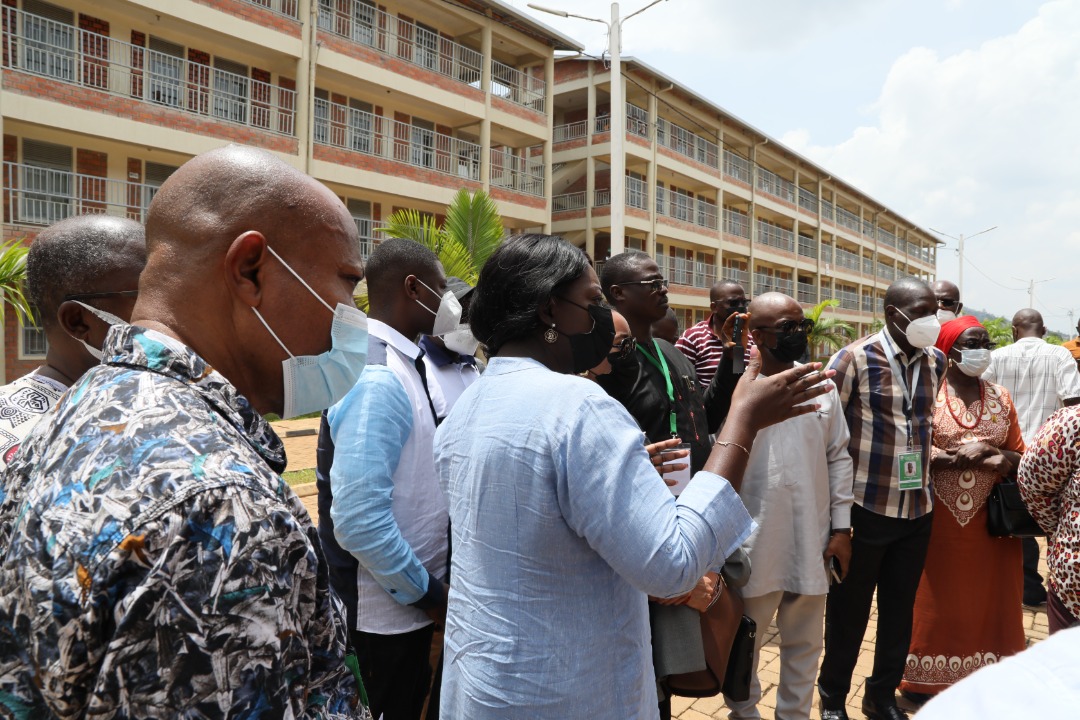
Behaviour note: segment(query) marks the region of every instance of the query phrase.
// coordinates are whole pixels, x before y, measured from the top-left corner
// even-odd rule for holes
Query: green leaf
[[[855,328],[849,323],[834,317],[825,316],[826,310],[838,307],[840,303],[838,299],[825,299],[806,312],[806,317],[814,321],[814,329],[807,337],[812,348],[822,348],[829,354],[844,347],[855,338]]]
[[[31,326],[35,324],[33,311],[23,289],[26,271],[26,259],[29,248],[23,244],[23,238],[17,238],[0,245],[0,321],[4,316],[5,305],[10,304],[17,312],[20,322],[24,325]]]

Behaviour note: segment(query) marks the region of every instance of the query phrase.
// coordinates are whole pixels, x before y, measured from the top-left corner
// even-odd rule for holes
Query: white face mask
[[[936,317],[941,324],[951,321],[957,318],[957,314],[954,312],[949,310],[939,309],[936,313]]]
[[[936,316],[932,315],[911,320],[901,311],[897,307],[897,312],[910,321],[908,327],[902,331],[911,345],[916,348],[925,348],[933,345],[936,341],[940,332],[941,326]]]
[[[447,290],[441,297],[437,311],[433,311],[418,299],[415,301],[434,315],[435,319],[433,329],[430,334],[434,336],[442,336],[454,332],[458,327],[462,313],[462,306],[452,291]],[[417,277],[418,282],[434,294],[438,294]]]
[[[961,362],[954,361],[954,364],[965,374],[972,377],[979,377],[989,368],[991,361],[991,351],[988,349],[961,349]]]
[[[354,306],[338,304],[336,309],[332,308],[268,245],[267,250],[325,307],[334,314],[331,332],[331,349],[318,355],[295,356],[272,330],[256,308],[252,308],[260,321],[289,357],[282,362],[284,399],[283,419],[326,409],[344,397],[357,381],[366,363],[368,344],[367,316]]]
[[[111,327],[119,325],[127,325],[128,323],[112,313],[99,309],[77,300],[72,301],[76,303],[100,319]],[[75,338],[81,343],[89,354],[99,362],[103,359],[103,350],[94,347],[80,338]]]
[[[476,352],[479,342],[473,335],[469,324],[465,323],[460,325],[453,331],[441,337],[447,349],[460,355],[472,356]]]

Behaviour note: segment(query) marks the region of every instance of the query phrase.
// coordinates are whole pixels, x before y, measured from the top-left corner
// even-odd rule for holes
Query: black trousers
[[[818,683],[822,709],[843,709],[869,618],[875,587],[877,591],[878,620],[873,671],[866,684],[865,696],[879,703],[892,703],[903,673],[910,645],[914,601],[924,564],[932,525],[932,514],[911,520],[885,517],[854,504],[851,515],[853,532],[852,557],[848,574],[842,583],[833,585],[827,596],[824,655]]]
[[[404,634],[385,635],[356,631],[350,633],[373,717],[388,720],[420,720],[425,699],[431,686],[432,672],[429,661],[435,624]]]
[[[1038,571],[1040,555],[1040,548],[1035,538],[1022,538],[1023,560],[1023,600],[1026,604],[1037,605],[1046,600],[1046,590],[1043,584],[1043,578]]]

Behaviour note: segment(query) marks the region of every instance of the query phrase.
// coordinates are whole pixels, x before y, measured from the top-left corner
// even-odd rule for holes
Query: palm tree
[[[805,313],[806,318],[814,321],[814,330],[807,336],[811,348],[821,348],[830,353],[842,348],[855,338],[855,328],[849,323],[834,317],[823,317],[826,309],[838,307],[839,303],[838,299],[828,299],[821,302]]]
[[[0,246],[0,322],[3,318],[5,306],[9,303],[16,311],[20,320],[24,325],[33,324],[33,314],[32,309],[23,289],[26,270],[26,259],[29,247],[23,244],[23,238],[16,238]]]
[[[1013,340],[1011,324],[1006,319],[999,317],[993,317],[980,321],[987,331],[990,337],[990,341],[997,347],[1001,347],[1012,344]]]

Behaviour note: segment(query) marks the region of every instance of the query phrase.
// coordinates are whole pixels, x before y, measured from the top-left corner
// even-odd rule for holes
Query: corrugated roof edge
[[[558,51],[567,51],[580,52],[584,50],[584,45],[578,41],[537,20],[532,16],[523,12],[501,0],[472,0],[478,4],[488,6],[493,10],[510,17],[527,26],[535,32],[545,36],[553,42],[554,49]]]

